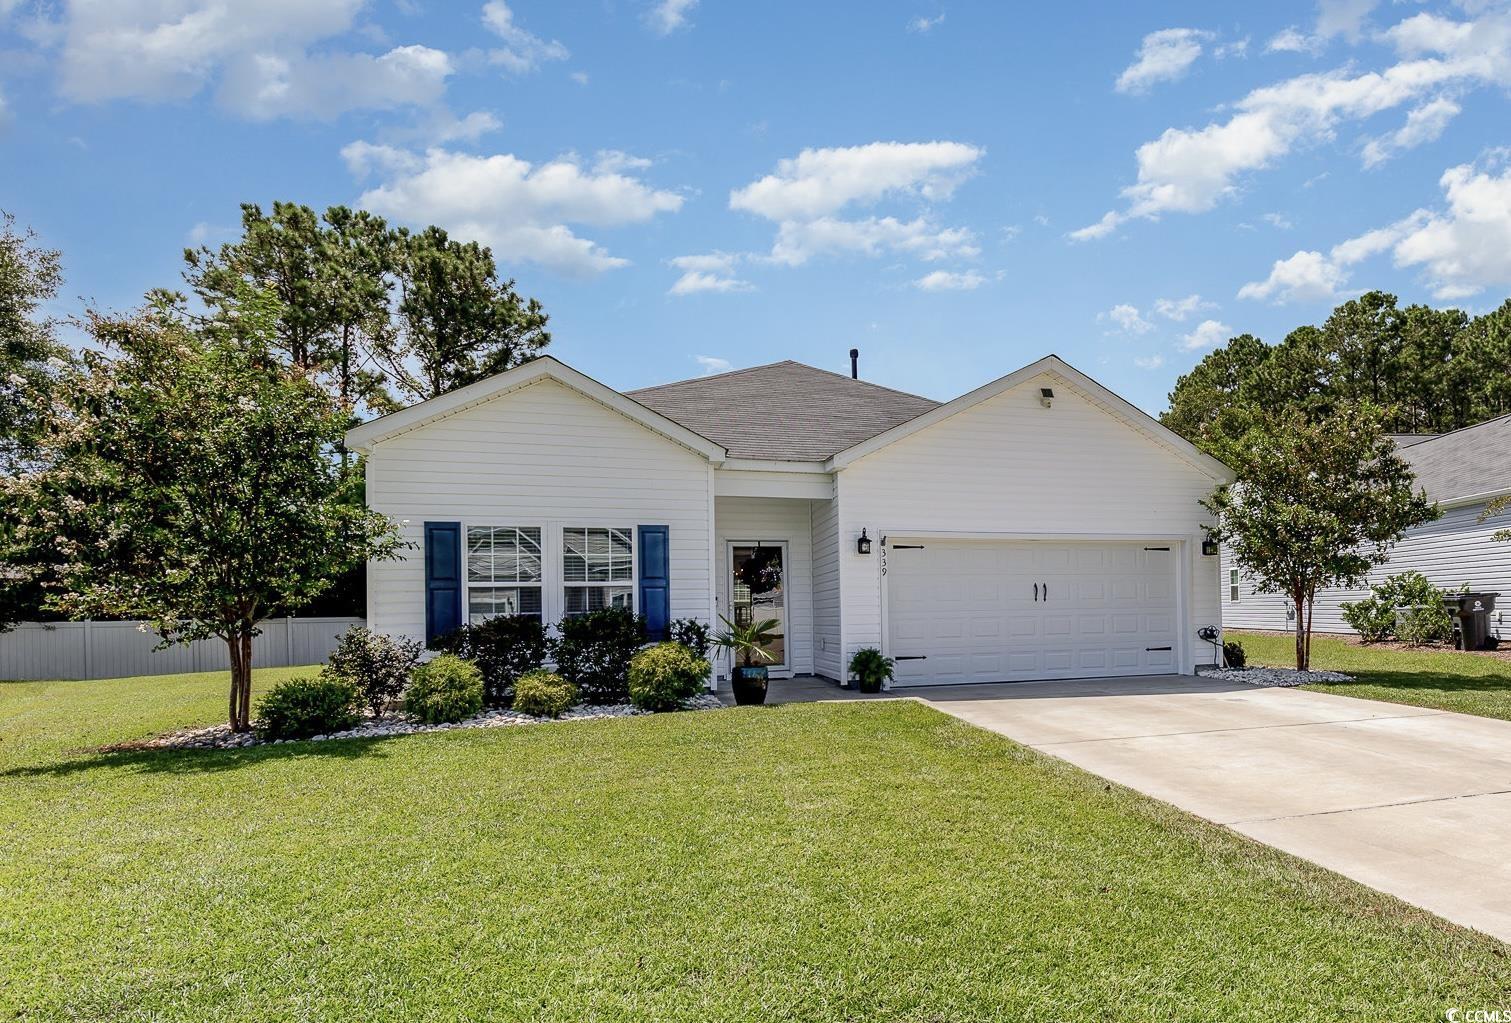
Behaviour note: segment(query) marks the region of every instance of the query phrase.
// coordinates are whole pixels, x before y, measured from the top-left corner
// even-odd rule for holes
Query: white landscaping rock
[[[1248,667],[1243,669],[1231,668],[1203,668],[1198,671],[1199,676],[1263,687],[1292,687],[1321,682],[1355,682],[1354,677],[1340,672],[1315,670],[1302,672],[1294,669],[1267,667]]]
[[[651,713],[627,704],[600,705],[578,705],[568,710],[558,719],[535,717],[510,710],[494,709],[457,723],[426,725],[415,722],[401,714],[367,718],[350,730],[318,735],[308,740],[260,740],[253,734],[231,732],[229,725],[223,724],[202,728],[183,729],[138,742],[123,744],[117,749],[234,749],[299,741],[320,742],[341,739],[375,738],[459,729],[490,728],[546,723],[554,720],[576,721],[645,715]],[[714,694],[702,694],[686,701],[681,710],[700,711],[724,709],[724,705]]]

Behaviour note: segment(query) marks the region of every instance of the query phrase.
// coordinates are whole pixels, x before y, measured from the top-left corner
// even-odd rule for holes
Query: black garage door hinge
[[[1146,652],[1157,651],[1172,651],[1172,646],[1161,646],[1159,647],[1150,647],[1146,648]]]
[[[927,659],[927,655],[912,655],[910,656],[898,656],[893,658],[894,661],[923,660]]]
[[[890,548],[894,550],[909,549],[925,549],[924,545],[916,545],[894,544]]]
[[[1163,546],[1161,547],[1145,547],[1143,551],[1163,551],[1168,552],[1171,548],[1167,546]]]

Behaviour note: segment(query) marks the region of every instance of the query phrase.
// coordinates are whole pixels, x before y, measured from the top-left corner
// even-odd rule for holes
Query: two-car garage
[[[1179,671],[1178,544],[1166,541],[1081,541],[908,538],[897,536],[885,540],[882,563],[887,654],[896,660],[894,685],[902,686],[1159,674]]]

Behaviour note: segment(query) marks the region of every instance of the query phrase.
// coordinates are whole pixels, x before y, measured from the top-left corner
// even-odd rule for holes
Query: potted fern
[[[779,622],[775,618],[756,621],[740,626],[721,616],[725,629],[715,637],[715,645],[730,652],[732,661],[737,659],[731,670],[731,684],[737,705],[764,704],[768,686],[768,670],[764,663],[775,659],[765,648],[778,637]]]
[[[849,664],[849,672],[856,679],[860,692],[872,694],[881,692],[884,682],[892,680],[894,676],[894,662],[892,658],[884,657],[878,648],[864,648],[857,651],[852,657]]]

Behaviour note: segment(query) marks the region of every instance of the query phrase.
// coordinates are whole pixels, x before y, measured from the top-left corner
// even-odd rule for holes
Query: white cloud
[[[1502,152],[1496,158],[1501,161],[1499,174],[1466,164],[1448,169],[1439,180],[1449,202],[1446,212],[1420,215],[1416,222],[1411,222],[1392,250],[1398,266],[1422,266],[1438,298],[1450,300],[1466,297],[1489,287],[1511,287],[1511,169],[1505,162],[1509,154]]]
[[[934,17],[920,16],[912,19],[907,26],[910,31],[922,33],[927,33],[945,21],[945,14],[942,12]]]
[[[1319,43],[1315,38],[1306,35],[1293,26],[1280,31],[1268,41],[1265,48],[1267,52],[1315,52]]]
[[[1155,312],[1168,319],[1178,322],[1183,322],[1192,315],[1201,310],[1215,308],[1215,303],[1203,301],[1199,294],[1192,294],[1179,299],[1158,298],[1154,305]]]
[[[1137,307],[1125,303],[1116,305],[1097,316],[1098,321],[1112,321],[1122,332],[1134,334],[1144,334],[1153,329],[1154,325],[1144,318]]]
[[[489,62],[500,65],[515,74],[523,74],[537,69],[543,62],[567,59],[570,55],[566,47],[555,39],[547,42],[515,23],[513,13],[504,0],[490,0],[482,7],[482,19],[486,27],[501,40],[503,46],[488,51]]]
[[[645,222],[660,214],[680,210],[683,196],[654,188],[629,174],[586,169],[570,156],[535,165],[510,154],[480,156],[433,148],[422,157],[364,143],[362,148],[346,147],[343,153],[354,170],[382,171],[388,179],[359,197],[361,206],[408,223],[436,223],[463,238],[474,238],[492,247],[501,262],[534,262],[566,274],[584,275],[626,265],[628,260],[610,255],[598,243],[577,236],[569,225],[616,226]]]
[[[653,166],[653,161],[618,150],[600,150],[595,155],[594,169],[597,174],[644,170]]]
[[[852,202],[872,202],[889,194],[906,193],[932,200],[946,198],[970,172],[984,151],[977,147],[957,142],[938,141],[922,143],[877,142],[853,147],[803,150],[797,157],[780,161],[775,172],[730,193],[730,208],[753,212],[772,220],[790,220],[827,215]]]
[[[647,24],[660,35],[669,35],[690,25],[688,15],[698,4],[700,0],[657,0],[646,13]]]
[[[438,143],[460,140],[474,142],[484,135],[502,129],[502,123],[495,115],[487,111],[475,111],[459,119],[446,111],[429,130],[427,134],[430,141]]]
[[[1214,58],[1225,59],[1229,57],[1235,57],[1242,58],[1247,57],[1250,40],[1247,36],[1216,47],[1213,51]]]
[[[698,355],[693,358],[704,370],[703,376],[706,376],[730,371],[733,367],[731,362],[726,358]]]
[[[975,271],[955,272],[939,270],[927,274],[913,281],[914,287],[926,291],[950,291],[973,290],[986,282],[987,278]]]
[[[1497,7],[1471,22],[1457,22],[1421,13],[1385,32],[1385,38],[1408,57],[1382,71],[1352,74],[1347,71],[1307,74],[1254,90],[1236,103],[1228,119],[1196,129],[1171,128],[1137,149],[1138,180],[1121,191],[1127,206],[1070,235],[1079,240],[1105,236],[1131,218],[1156,219],[1168,213],[1202,213],[1237,191],[1243,175],[1269,167],[1301,145],[1330,139],[1344,121],[1361,120],[1456,86],[1511,85],[1511,12]]]
[[[1309,35],[1292,26],[1283,30],[1271,39],[1265,48],[1269,52],[1300,52],[1318,54],[1324,49],[1329,40],[1342,35],[1351,42],[1356,42],[1363,36],[1366,18],[1378,4],[1378,0],[1320,0],[1314,32]]]
[[[1451,121],[1461,112],[1460,104],[1446,97],[1439,97],[1411,110],[1404,125],[1394,132],[1382,137],[1369,140],[1361,151],[1364,167],[1373,167],[1391,158],[1400,152],[1438,139]]]
[[[340,152],[350,174],[360,182],[376,174],[398,174],[415,172],[424,164],[421,157],[407,150],[384,144],[377,144],[359,140],[345,145]]]
[[[1279,230],[1291,230],[1295,224],[1284,214],[1276,212],[1269,212],[1262,214],[1262,219],[1267,223]]]
[[[1132,360],[1136,366],[1143,369],[1150,370],[1158,369],[1164,365],[1165,360],[1163,355],[1157,354],[1143,357],[1136,357]]]
[[[703,292],[719,292],[724,293],[754,290],[754,285],[735,276],[735,266],[747,257],[737,253],[713,252],[705,254],[681,256],[668,260],[669,264],[683,272],[669,290],[669,294],[685,295]]]
[[[1286,259],[1276,261],[1265,281],[1248,282],[1237,292],[1240,299],[1264,300],[1273,299],[1279,303],[1331,299],[1347,278],[1339,266],[1320,252],[1303,250]]]
[[[321,57],[261,55],[235,61],[227,65],[218,96],[228,108],[248,118],[262,120],[280,117],[328,119],[348,110],[393,108],[436,103],[444,93],[448,76],[453,72],[452,62],[444,51],[414,45],[398,47],[378,57],[366,54],[334,54]]]
[[[570,73],[569,78],[578,85],[585,87],[590,84],[590,77],[587,72],[575,71]]]
[[[152,101],[188,99],[218,83],[218,98],[230,110],[255,119],[282,116],[323,119],[354,109],[382,109],[435,103],[454,68],[447,53],[425,46],[399,46],[380,54],[311,48],[350,32],[364,0],[261,0],[257,4],[217,0],[81,0],[68,6],[60,21],[46,25],[58,48],[60,90],[67,99],[82,102],[134,99]]]
[[[1173,81],[1182,78],[1203,51],[1203,43],[1214,37],[1211,32],[1188,28],[1170,28],[1152,32],[1144,36],[1134,62],[1122,71],[1115,83],[1116,91],[1127,93],[1142,93],[1158,82]]]
[[[890,217],[873,217],[854,221],[825,217],[810,221],[787,221],[780,224],[770,257],[775,262],[791,266],[801,265],[814,256],[849,253],[872,256],[887,252],[912,255],[925,261],[974,257],[980,253],[974,233],[967,228],[942,228],[926,217],[903,221]]]
[[[1213,319],[1203,320],[1192,332],[1182,336],[1180,346],[1184,351],[1193,351],[1218,345],[1226,341],[1232,335],[1232,327]]]

